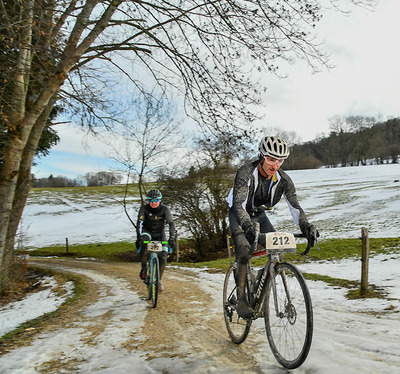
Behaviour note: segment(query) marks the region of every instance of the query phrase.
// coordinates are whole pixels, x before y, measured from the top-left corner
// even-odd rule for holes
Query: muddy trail
[[[270,354],[263,356],[263,371],[258,361],[260,354],[251,347],[260,337],[250,335],[243,345],[232,344],[225,328],[220,298],[208,293],[200,285],[195,272],[167,267],[163,280],[166,289],[159,295],[157,307],[153,309],[146,298],[147,290],[144,284],[139,278],[139,264],[45,259],[31,260],[32,265],[75,273],[84,279],[88,288],[84,296],[47,322],[41,328],[26,332],[23,336],[2,349],[2,355],[12,355],[14,364],[2,369],[0,364],[0,373],[85,373],[89,372],[116,373],[185,373],[189,372],[204,373],[262,373],[269,366],[269,372],[283,372]]]

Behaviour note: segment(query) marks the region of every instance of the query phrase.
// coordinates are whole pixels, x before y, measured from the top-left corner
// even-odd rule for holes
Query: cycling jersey
[[[157,208],[151,208],[149,204],[145,204],[147,205],[142,205],[139,211],[137,223],[138,236],[145,232],[151,234],[153,240],[166,240],[165,230],[165,226],[168,225],[169,227],[169,238],[173,239],[175,235],[175,226],[172,215],[168,207],[160,204]]]
[[[230,192],[228,199],[229,207],[241,227],[247,221],[251,222],[251,218],[259,214],[259,213],[276,205],[280,200],[283,194],[287,202],[294,222],[301,229],[309,225],[308,221],[303,210],[298,201],[295,187],[293,181],[284,171],[280,169],[269,179],[265,178],[258,169],[259,159],[247,163],[240,167],[236,174],[233,187]]]

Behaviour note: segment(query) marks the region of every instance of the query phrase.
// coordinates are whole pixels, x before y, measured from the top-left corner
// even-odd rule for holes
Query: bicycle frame
[[[250,304],[255,312],[255,319],[261,317],[260,310],[262,311],[263,302],[266,291],[267,278],[270,278],[272,283],[272,293],[273,293],[276,316],[283,316],[286,314],[279,311],[277,297],[276,285],[275,272],[275,265],[279,263],[283,262],[284,251],[280,251],[269,253],[265,250],[262,250],[259,255],[268,254],[268,260],[264,266],[264,270],[262,275],[258,283],[256,291],[254,297],[249,291],[250,298]],[[283,273],[281,274],[287,297],[289,303],[291,301],[290,293],[288,291],[287,283],[285,274]],[[247,280],[248,284],[248,288],[250,291],[251,286],[249,277],[250,269],[250,263],[248,266],[248,275]]]
[[[163,252],[163,247],[162,249],[163,244],[168,244],[168,242],[150,241],[146,241],[143,243],[147,245],[147,249],[149,253],[149,257],[147,261],[148,265],[147,270],[148,268],[148,273],[146,277],[147,281],[148,291],[148,299],[152,299],[153,308],[155,308],[157,304],[158,295],[160,280],[160,270],[158,254]]]
[[[235,271],[237,264],[233,263],[228,269],[224,281],[223,298],[224,318],[229,335],[234,343],[240,344],[245,341],[249,333],[252,322],[259,318],[264,318],[266,333],[271,350],[278,362],[285,368],[292,369],[299,367],[307,357],[311,346],[313,329],[313,314],[311,297],[303,276],[297,267],[284,260],[284,254],[295,252],[297,247],[294,234],[285,232],[265,233],[266,244],[261,251],[256,251],[258,241],[259,225],[256,229],[256,239],[252,247],[253,256],[268,255],[267,261],[257,275],[251,267],[251,262],[247,264],[247,274],[245,291],[250,305],[255,312],[251,318],[242,318],[237,311],[238,301],[236,297],[237,287],[237,281]],[[311,241],[309,239],[305,253],[308,252]],[[303,237],[301,233],[295,235]]]

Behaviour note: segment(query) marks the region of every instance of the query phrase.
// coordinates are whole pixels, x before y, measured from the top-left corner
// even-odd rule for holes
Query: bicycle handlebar
[[[307,255],[312,247],[316,244],[317,249],[320,250],[318,243],[318,239],[317,239],[319,236],[318,230],[316,229],[315,225],[311,224],[310,229],[310,235],[308,239],[307,237],[307,245],[306,249],[300,254],[303,256]],[[306,238],[306,235],[302,234],[294,234],[295,237],[299,237]]]

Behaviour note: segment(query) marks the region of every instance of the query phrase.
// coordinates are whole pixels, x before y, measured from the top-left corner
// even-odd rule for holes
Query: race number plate
[[[153,241],[148,243],[148,248],[147,246],[148,251],[153,252],[161,252],[162,250],[162,243],[160,242],[155,242]]]
[[[271,232],[266,234],[266,249],[269,251],[293,252],[296,252],[296,244],[294,236],[292,233],[280,232]]]

